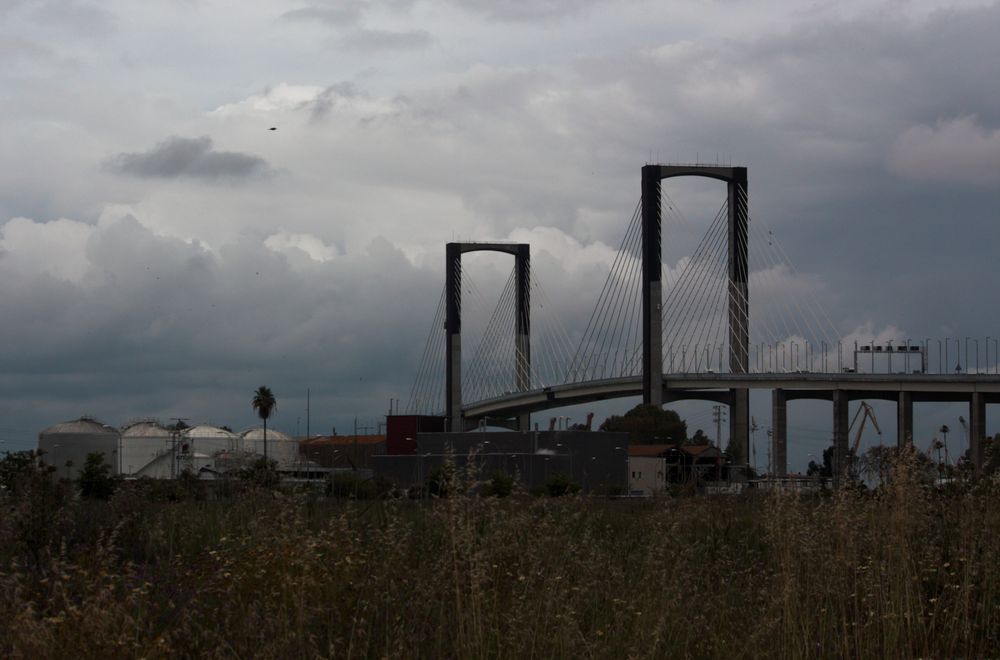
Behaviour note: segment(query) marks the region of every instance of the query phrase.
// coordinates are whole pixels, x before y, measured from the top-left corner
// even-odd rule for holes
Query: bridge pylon
[[[736,374],[747,373],[749,364],[748,213],[747,168],[706,165],[647,165],[642,168],[642,293],[643,315],[643,403],[662,406],[664,400],[663,387],[662,330],[662,245],[660,190],[662,179],[684,176],[696,176],[716,179],[727,183],[728,215],[728,274],[729,284],[728,311],[730,356],[729,361],[730,372]],[[730,438],[739,455],[734,457],[736,464],[745,464],[749,453],[749,389],[740,388],[731,390]]]
[[[445,299],[446,313],[445,321],[446,347],[446,416],[448,431],[457,432],[466,431],[462,405],[462,346],[461,337],[462,315],[462,255],[468,252],[489,251],[511,254],[515,259],[515,304],[516,308],[515,337],[516,383],[519,391],[527,391],[531,388],[530,317],[530,244],[461,242],[446,243]],[[518,425],[521,430],[527,430],[530,420],[528,412],[518,416]]]

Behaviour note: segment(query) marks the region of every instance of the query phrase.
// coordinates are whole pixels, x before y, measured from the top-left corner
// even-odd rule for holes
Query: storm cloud
[[[281,399],[278,427],[292,432],[311,386],[314,430],[382,414],[390,398],[407,398],[443,283],[444,243],[453,240],[523,240],[532,243],[532,267],[570,336],[584,327],[639,196],[639,170],[645,162],[729,161],[749,167],[752,222],[773,231],[798,269],[776,268],[753,279],[751,315],[773,313],[794,293],[819,299],[841,337],[997,335],[1000,313],[981,301],[1000,239],[997,163],[1000,89],[988,83],[1000,58],[1000,5],[970,0],[874,3],[851,0],[788,10],[783,3],[481,2],[388,0],[346,4],[317,1],[243,4],[237,16],[213,3],[113,5],[106,40],[101,49],[56,22],[41,23],[36,3],[0,3],[10,47],[0,49],[6,105],[0,124],[0,308],[4,315],[0,411],[23,444],[49,423],[89,412],[117,424],[135,415],[186,416],[238,426],[253,422],[247,394],[265,382]],[[718,208],[725,188],[708,181],[665,181],[663,189],[691,222],[664,230],[664,269],[676,273]],[[511,264],[476,254],[463,265],[482,290],[504,280]],[[822,450],[830,435],[823,429],[809,451]],[[475,344],[475,316],[470,310],[468,344]]]
[[[423,29],[401,31],[366,29],[361,29],[347,35],[341,42],[345,48],[362,51],[369,51],[392,50],[401,51],[424,48],[433,42],[433,38],[430,33]]]
[[[910,127],[893,143],[888,161],[891,168],[902,176],[919,181],[966,184],[982,186],[997,186],[1000,182],[1000,128],[988,129],[981,125],[976,117],[968,116],[940,122],[933,126],[921,125]]]
[[[107,167],[114,172],[144,178],[158,178],[169,179],[184,177],[212,181],[222,179],[239,180],[271,174],[268,163],[262,158],[250,154],[214,150],[212,139],[208,137],[188,138],[172,136],[145,152],[119,154],[107,162]]]
[[[358,23],[363,15],[364,3],[360,2],[339,2],[334,5],[328,6],[308,6],[288,11],[281,15],[283,19],[295,21],[311,21],[334,26],[352,25]]]

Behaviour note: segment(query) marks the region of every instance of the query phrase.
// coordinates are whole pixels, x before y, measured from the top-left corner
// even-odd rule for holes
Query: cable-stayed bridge
[[[912,442],[914,401],[966,401],[969,405],[971,458],[981,467],[986,403],[1000,402],[1000,344],[993,340],[905,338],[880,341],[845,342],[815,296],[796,279],[788,256],[763,222],[750,220],[747,168],[711,165],[649,165],[642,167],[641,194],[588,320],[566,327],[531,268],[529,244],[452,242],[446,248],[446,280],[408,405],[408,413],[445,415],[450,430],[464,430],[482,422],[527,430],[531,412],[609,398],[639,396],[651,406],[684,399],[708,400],[729,405],[730,436],[740,464],[747,458],[750,432],[749,393],[751,389],[771,390],[773,461],[776,474],[784,475],[787,462],[787,401],[798,399],[825,399],[833,402],[834,469],[839,475],[847,466],[848,402],[859,398],[897,401],[898,444]],[[685,219],[660,182],[673,177],[705,177],[725,183],[725,198],[697,245],[672,269],[663,267],[662,244]],[[481,251],[512,254],[515,263],[470,358],[463,350],[463,299],[484,304],[483,296],[462,268],[462,256]]]

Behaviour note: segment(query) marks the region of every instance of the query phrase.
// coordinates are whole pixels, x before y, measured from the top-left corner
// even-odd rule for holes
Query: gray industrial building
[[[400,488],[423,484],[431,472],[448,461],[453,462],[460,471],[472,466],[481,479],[488,479],[496,470],[514,476],[528,491],[543,487],[552,476],[562,473],[587,492],[628,492],[628,434],[579,431],[476,432],[462,433],[417,433],[415,454],[384,454],[371,457],[372,466],[376,474],[387,478]]]

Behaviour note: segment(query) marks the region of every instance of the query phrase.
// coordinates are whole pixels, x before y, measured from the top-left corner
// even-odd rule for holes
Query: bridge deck
[[[901,391],[911,393],[914,401],[967,401],[973,392],[983,394],[988,402],[1000,402],[1000,374],[859,374],[855,373],[833,374],[809,373],[723,374],[704,373],[700,374],[663,374],[664,400],[697,399],[724,401],[730,389],[785,389],[789,399],[831,399],[833,391],[847,391],[850,398],[874,398],[895,399]],[[501,417],[607,399],[642,395],[642,376],[634,376],[566,384],[523,392],[511,393],[494,399],[466,404],[463,408],[466,419]]]

